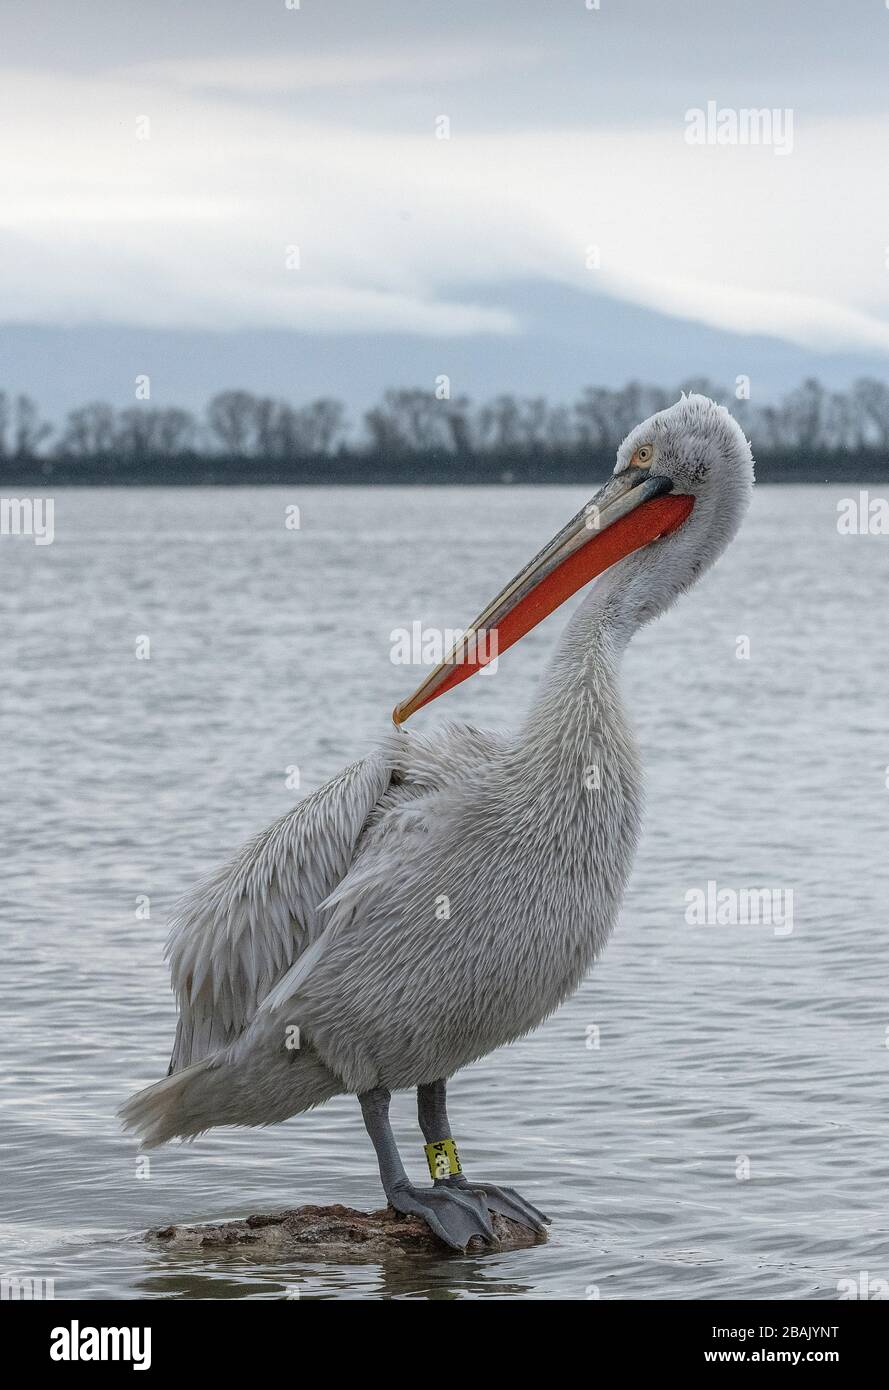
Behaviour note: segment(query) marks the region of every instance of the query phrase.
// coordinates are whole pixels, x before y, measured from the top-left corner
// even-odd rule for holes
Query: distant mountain
[[[700,374],[731,385],[738,374],[750,375],[755,399],[768,400],[813,374],[833,389],[845,388],[857,375],[887,376],[889,357],[871,353],[814,353],[778,339],[737,335],[617,301],[544,282],[500,285],[483,292],[462,286],[454,292],[465,301],[503,306],[518,318],[523,330],[514,336],[430,337],[391,333],[310,334],[260,329],[226,332],[148,329],[124,325],[0,326],[0,389],[28,392],[54,422],[85,401],[104,399],[119,407],[133,401],[135,376],[146,373],[151,376],[153,403],[200,410],[213,393],[233,386],[301,402],[319,396],[339,396],[355,419],[390,386],[430,386],[442,372],[450,376],[452,393],[482,399],[503,390],[569,402],[585,384],[617,386],[635,378],[666,386]]]

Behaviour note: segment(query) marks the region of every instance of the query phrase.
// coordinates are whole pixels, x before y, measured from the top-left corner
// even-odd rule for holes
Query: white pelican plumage
[[[472,634],[496,631],[500,653],[592,578],[599,577],[569,623],[525,721],[513,734],[498,735],[453,725],[425,739],[395,728],[378,749],[303,800],[190,897],[173,925],[168,950],[180,1014],[169,1076],[130,1099],[123,1120],[149,1147],[218,1126],[276,1123],[343,1092],[358,1095],[388,1200],[400,1212],[418,1213],[447,1244],[463,1250],[473,1236],[491,1237],[491,1209],[540,1230],[545,1217],[511,1189],[468,1180],[460,1169],[445,1107],[445,1084],[460,1068],[535,1028],[575,990],[612,932],[637,843],[641,794],[639,756],[617,687],[621,653],[638,627],[668,608],[720,555],[737,531],[749,501],[754,467],[746,437],[724,407],[692,394],[640,424],[620,446],[613,475],[588,506],[553,539],[480,616],[459,648],[395,712],[395,725],[477,669],[480,658],[470,657]],[[433,1184],[423,1189],[408,1181],[387,1119],[391,1091],[415,1087]],[[436,913],[444,894],[448,920]]]

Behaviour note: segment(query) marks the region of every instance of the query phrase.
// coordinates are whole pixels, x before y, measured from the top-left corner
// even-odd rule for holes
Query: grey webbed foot
[[[544,1233],[546,1225],[550,1223],[551,1219],[522,1197],[513,1188],[501,1187],[485,1182],[469,1182],[463,1175],[456,1175],[443,1180],[435,1185],[458,1190],[462,1193],[477,1195],[485,1204],[489,1210],[511,1219],[521,1225],[538,1233]]]
[[[464,1253],[472,1237],[480,1237],[489,1244],[494,1242],[493,1227],[485,1198],[470,1191],[455,1190],[446,1184],[438,1183],[429,1188],[418,1188],[410,1183],[394,1187],[386,1194],[390,1203],[398,1212],[420,1216],[435,1234],[452,1248]]]

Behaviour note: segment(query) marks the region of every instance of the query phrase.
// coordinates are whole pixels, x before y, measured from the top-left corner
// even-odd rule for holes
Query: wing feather
[[[182,1069],[232,1042],[250,1022],[266,995],[323,932],[324,914],[320,906],[346,874],[365,825],[388,788],[393,768],[383,749],[348,768],[248,843],[230,864],[217,871],[183,901],[172,923],[166,951],[180,1012],[170,1071]]]

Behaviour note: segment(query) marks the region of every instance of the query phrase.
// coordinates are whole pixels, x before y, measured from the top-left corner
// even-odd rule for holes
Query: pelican
[[[662,613],[714,563],[737,532],[751,495],[754,461],[745,435],[726,409],[698,394],[686,396],[635,427],[620,446],[613,473],[587,506],[561,530],[486,608],[450,654],[394,712],[394,727],[375,750],[296,805],[186,899],[172,925],[167,951],[180,1012],[169,1074],[131,1098],[120,1113],[147,1148],[223,1125],[271,1125],[344,1093],[357,1095],[388,1201],[398,1212],[418,1214],[446,1245],[464,1251],[473,1238],[492,1241],[494,1211],[542,1233],[547,1217],[515,1190],[464,1174],[446,1112],[446,1084],[460,1069],[539,1026],[579,985],[613,930],[637,844],[641,805],[640,758],[617,684],[622,653],[638,627]],[[523,724],[505,736],[454,723],[424,738],[403,730],[404,720],[472,674],[492,653],[472,639],[494,634],[499,655],[594,577],[596,581],[571,617]],[[403,1166],[388,1119],[391,1092],[415,1088],[432,1184],[414,1185]]]

